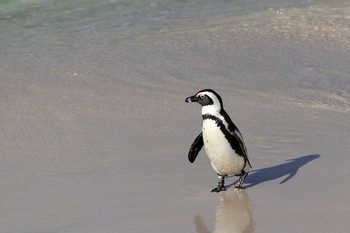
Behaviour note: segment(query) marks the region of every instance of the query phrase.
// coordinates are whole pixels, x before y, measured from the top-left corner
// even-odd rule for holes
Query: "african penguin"
[[[184,102],[196,102],[202,105],[202,118],[203,120],[202,131],[196,138],[190,148],[188,156],[189,161],[193,163],[204,144],[206,152],[211,162],[211,166],[217,174],[219,179],[217,187],[212,190],[212,192],[226,191],[225,182],[225,177],[232,175],[241,176],[235,186],[237,189],[241,189],[251,167],[242,135],[223,108],[223,103],[221,97],[214,91],[210,89],[205,89],[198,92],[193,96],[186,98]]]

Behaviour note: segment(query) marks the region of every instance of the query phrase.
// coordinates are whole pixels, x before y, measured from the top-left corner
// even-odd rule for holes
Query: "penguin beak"
[[[185,102],[189,103],[190,102],[198,102],[198,97],[194,95],[194,96],[187,97],[185,100]]]

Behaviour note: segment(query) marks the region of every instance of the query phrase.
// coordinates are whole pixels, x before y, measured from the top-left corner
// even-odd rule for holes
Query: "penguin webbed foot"
[[[245,180],[248,175],[249,174],[245,172],[241,174],[239,179],[236,185],[235,184],[235,189],[239,190],[241,189],[245,189],[243,186],[243,184]]]
[[[222,191],[226,191],[227,189],[225,186],[221,187],[220,188],[219,186],[211,190],[211,192],[215,192],[218,193]]]
[[[222,191],[226,191],[228,189],[225,186],[225,178],[227,175],[224,176],[218,175],[219,180],[218,182],[218,186],[210,191],[212,192],[216,192],[218,193]]]

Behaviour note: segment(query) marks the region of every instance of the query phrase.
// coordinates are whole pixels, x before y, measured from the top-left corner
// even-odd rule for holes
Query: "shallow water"
[[[205,29],[224,24],[254,24],[258,22],[263,24],[268,22],[277,15],[283,16],[287,19],[283,22],[285,27],[293,26],[293,19],[297,17],[308,19],[316,12],[325,16],[330,15],[336,16],[324,20],[329,24],[336,26],[343,16],[348,14],[348,1],[317,1],[313,0],[307,1],[278,1],[272,0],[263,2],[254,0],[248,1],[214,1],[210,0],[204,1],[173,1],[167,0],[149,1],[124,1],[120,0],[102,1],[68,1],[39,0],[35,1],[2,1],[0,11],[0,31],[19,29],[17,30],[33,30],[37,33],[52,34],[67,31],[72,33],[83,30],[94,30],[94,34],[113,30],[115,39],[150,36],[157,34],[172,33],[184,30],[195,29]],[[316,18],[314,24],[320,19]],[[319,24],[325,23],[320,21]]]
[[[350,70],[346,66],[350,43],[350,30],[348,26],[350,7],[346,1],[208,1],[96,1],[43,1],[7,1],[1,3],[0,14],[1,53],[0,57],[3,78],[18,72],[41,70],[45,73],[45,68],[58,69],[60,63],[72,64],[79,61],[89,65],[102,66],[117,60],[124,56],[129,57],[137,54],[137,45],[146,48],[142,43],[153,40],[152,50],[166,50],[165,46],[191,46],[196,43],[219,47],[223,44],[234,44],[238,41],[248,40],[250,48],[240,50],[245,55],[250,56],[254,53],[254,46],[261,42],[267,45],[266,49],[258,48],[261,56],[272,53],[279,57],[277,64],[274,58],[269,55],[260,61],[260,57],[252,56],[249,62],[242,65],[250,69],[251,74],[237,72],[246,85],[255,73],[263,73],[267,79],[263,91],[269,90],[271,81],[280,87],[296,87],[312,91],[307,93],[312,100],[314,91],[328,91],[324,96],[325,100],[348,108]],[[283,44],[277,41],[282,41],[288,46],[303,50],[301,41],[315,48],[304,53],[301,59],[290,56],[294,49],[287,52],[278,48]],[[288,79],[271,73],[270,66],[274,66],[280,70],[293,66],[293,73]],[[231,57],[222,55],[222,59],[209,61],[214,64],[226,60],[229,65]],[[327,66],[322,62],[318,62],[314,57],[322,56],[327,53]],[[181,38],[183,45],[175,45],[176,41],[170,42],[175,37]],[[72,76],[81,70],[76,66],[70,72]],[[176,54],[170,48],[167,53],[175,58]],[[157,44],[162,38],[168,41]],[[318,51],[317,45],[321,50],[329,50],[329,52]],[[326,77],[320,81],[319,74]],[[148,62],[143,57],[139,62]],[[217,72],[223,72],[219,65]],[[216,52],[220,57],[220,48]],[[125,47],[131,48],[126,52]],[[154,55],[157,60],[159,55]],[[129,81],[122,79],[124,83]],[[258,41],[253,40],[260,37]],[[187,34],[191,39],[186,38]]]

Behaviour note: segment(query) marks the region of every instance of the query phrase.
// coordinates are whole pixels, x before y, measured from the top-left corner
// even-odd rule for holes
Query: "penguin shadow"
[[[207,226],[204,222],[202,218],[197,214],[194,219],[195,228],[197,233],[211,233],[209,232],[218,233],[226,232],[235,233],[250,233],[254,232],[254,229],[252,213],[252,207],[250,199],[246,190],[234,190],[234,195],[230,194],[228,191],[219,193],[220,197],[220,203],[216,209],[216,221],[214,230],[210,231]]]
[[[297,173],[299,169],[308,163],[320,157],[320,154],[314,154],[303,156],[293,159],[286,160],[286,162],[282,164],[276,165],[271,167],[263,168],[251,171],[245,182],[246,183],[245,188],[249,188],[260,184],[264,182],[275,180],[280,178],[285,177],[280,183],[281,184],[285,183],[294,177]],[[229,185],[232,186],[234,183]]]

